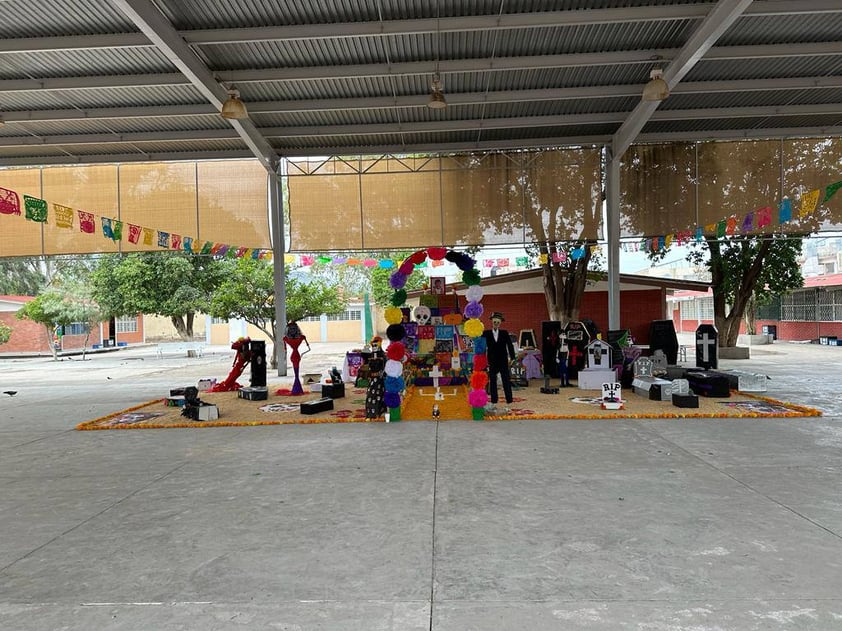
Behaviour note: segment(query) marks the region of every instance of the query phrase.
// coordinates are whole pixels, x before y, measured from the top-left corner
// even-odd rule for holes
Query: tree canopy
[[[262,260],[243,258],[224,261],[224,279],[214,292],[208,311],[212,316],[226,319],[241,318],[264,332],[274,344],[278,338],[278,326],[275,320],[275,289],[272,263]],[[301,320],[307,317],[340,313],[346,306],[336,287],[329,286],[318,278],[306,283],[287,274],[285,286],[287,320]],[[272,357],[272,367],[276,367],[276,352]]]
[[[196,312],[207,312],[210,306],[211,296],[222,281],[225,272],[222,262],[211,257],[175,252],[153,252],[124,255],[106,255],[100,258],[97,266],[90,277],[96,299],[107,316],[133,315],[138,313],[153,314],[169,317],[180,336],[185,339],[193,338],[193,321]]]

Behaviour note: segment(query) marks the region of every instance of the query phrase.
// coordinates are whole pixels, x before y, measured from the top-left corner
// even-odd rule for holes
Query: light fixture
[[[443,109],[447,107],[447,103],[442,88],[442,83],[437,73],[434,77],[432,84],[432,91],[430,99],[426,105],[431,109]]]
[[[663,78],[663,72],[662,68],[653,68],[650,75],[650,80],[645,86],[642,95],[642,100],[647,101],[661,101],[665,99],[669,96],[669,86]]]
[[[239,90],[231,88],[227,90],[228,98],[223,104],[221,111],[221,116],[227,119],[245,119],[249,117],[247,109],[245,105],[240,98]]]
[[[435,70],[431,86],[432,90],[430,98],[427,104],[428,108],[436,110],[447,108],[447,103],[443,92],[443,88],[439,72],[440,48],[440,21],[438,0],[436,1],[436,51]]]

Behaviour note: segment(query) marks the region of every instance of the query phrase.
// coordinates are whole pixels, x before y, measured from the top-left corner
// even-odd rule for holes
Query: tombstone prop
[[[677,365],[679,345],[674,325],[673,320],[653,320],[650,325],[650,351],[653,352],[658,349],[663,350],[670,365]]]
[[[699,402],[698,396],[690,389],[689,381],[685,379],[673,379],[672,398],[672,402],[675,407],[684,408],[699,408]]]
[[[700,324],[696,330],[695,336],[696,346],[696,366],[706,370],[718,368],[718,332],[715,326],[708,324]]]
[[[563,330],[567,341],[568,355],[568,374],[571,379],[577,378],[579,370],[581,370],[585,367],[586,347],[591,340],[590,332],[584,323],[580,321],[569,321]]]
[[[634,364],[634,378],[632,384],[633,391],[638,395],[653,400],[669,400],[671,396],[671,382],[666,380],[655,377],[653,373],[653,365],[651,359],[646,357],[639,357]]]
[[[585,347],[587,367],[579,372],[578,383],[579,388],[588,390],[601,388],[607,382],[612,383],[618,379],[617,375],[611,364],[611,345],[597,338]]]
[[[545,374],[553,378],[558,377],[558,368],[556,362],[557,354],[560,346],[561,322],[557,321],[542,321],[542,328],[541,346],[543,365]]]
[[[250,387],[265,387],[267,383],[266,358],[266,343],[262,340],[251,340],[250,344],[251,360],[251,366]]]

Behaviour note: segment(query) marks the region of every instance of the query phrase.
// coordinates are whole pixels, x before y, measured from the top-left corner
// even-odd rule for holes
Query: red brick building
[[[0,321],[12,329],[12,334],[8,342],[0,346],[0,354],[8,354],[51,353],[54,340],[53,334],[42,325],[26,319],[18,319],[16,313],[27,303],[35,298],[30,296],[0,296]],[[144,341],[143,317],[134,317],[118,318],[113,321],[115,332],[111,335],[111,323],[105,322],[93,327],[87,341],[87,347],[140,343]],[[60,351],[80,351],[85,345],[85,325],[81,323],[74,323],[66,327],[60,341]]]

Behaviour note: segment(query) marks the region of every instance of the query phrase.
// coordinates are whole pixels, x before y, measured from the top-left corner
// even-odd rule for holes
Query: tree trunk
[[[548,256],[548,263],[542,267],[544,292],[549,320],[560,321],[562,327],[571,321],[579,320],[582,300],[587,281],[587,271],[590,258],[590,248],[586,243],[584,247],[585,254],[579,259],[568,259],[564,264],[552,261],[552,254],[547,248],[542,247],[541,252]]]
[[[188,341],[192,338],[187,334],[187,327],[183,317],[181,316],[171,316],[171,321],[179,336],[183,340]]]

